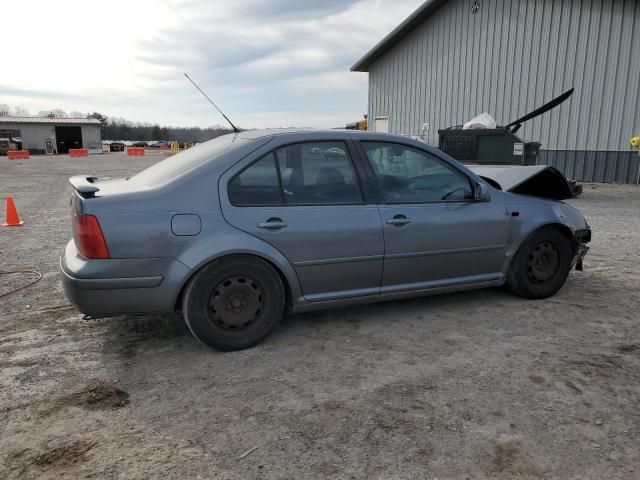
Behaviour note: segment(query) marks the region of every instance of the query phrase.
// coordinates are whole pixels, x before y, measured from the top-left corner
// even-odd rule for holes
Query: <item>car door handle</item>
[[[285,228],[289,225],[281,220],[282,219],[276,218],[270,218],[265,222],[258,223],[258,228],[260,228],[270,230],[278,230],[284,228]]]
[[[411,222],[412,221],[405,216],[403,215],[395,215],[394,217],[386,220],[386,223],[390,225],[399,226],[403,226]]]

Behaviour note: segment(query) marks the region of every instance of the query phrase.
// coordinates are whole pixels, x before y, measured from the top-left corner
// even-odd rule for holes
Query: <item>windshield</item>
[[[146,185],[161,185],[210,160],[217,158],[228,150],[239,137],[234,134],[227,134],[206,142],[174,155],[140,172],[129,179],[130,181]]]

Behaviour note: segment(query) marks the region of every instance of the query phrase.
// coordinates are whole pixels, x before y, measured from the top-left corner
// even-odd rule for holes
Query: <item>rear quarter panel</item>
[[[276,249],[269,244],[228,224],[219,211],[203,217],[203,233],[197,237],[193,237],[193,242],[176,258],[194,272],[210,262],[222,257],[235,254],[249,254],[261,258],[274,266],[283,276],[289,290],[290,298],[293,304],[304,302],[297,274],[287,259]]]
[[[76,208],[86,214],[97,215],[112,258],[170,257],[175,259],[201,237],[212,234],[220,208],[217,189],[217,180],[224,171],[253,151],[269,141],[271,137],[265,137],[242,145],[222,155],[214,160],[204,163],[163,185],[142,185],[132,181],[101,182],[96,184],[101,189],[94,198],[83,198]],[[200,235],[190,236],[179,236],[172,233],[171,222],[173,217],[179,214],[194,214],[200,217],[204,227]]]
[[[268,143],[270,139],[260,139],[228,158],[211,162],[165,185],[153,187],[122,184],[105,185],[105,197],[78,199],[73,209],[98,216],[112,259],[128,259],[169,258],[177,260],[186,267],[188,274],[180,271],[181,278],[172,278],[170,282],[180,284],[180,289],[199,268],[220,257],[233,254],[251,254],[263,258],[279,269],[289,286],[291,298],[295,301],[301,297],[297,276],[288,261],[275,249],[263,241],[229,225],[222,216],[218,191],[218,180],[222,173],[253,152]],[[175,235],[171,228],[172,217],[185,214],[198,215],[202,227],[198,235]],[[126,270],[128,275],[147,275],[141,262],[139,271]]]

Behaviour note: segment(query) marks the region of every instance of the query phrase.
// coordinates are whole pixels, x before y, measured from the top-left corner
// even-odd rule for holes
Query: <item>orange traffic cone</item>
[[[21,226],[25,223],[20,220],[17,210],[12,197],[8,196],[6,200],[6,223],[3,224],[3,226]]]

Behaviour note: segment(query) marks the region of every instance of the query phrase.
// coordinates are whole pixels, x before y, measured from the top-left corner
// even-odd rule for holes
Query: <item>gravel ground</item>
[[[37,269],[45,276],[35,285],[0,300],[0,478],[196,478],[513,479],[640,479],[640,356],[639,307],[640,187],[586,184],[583,196],[571,202],[585,213],[595,233],[584,272],[573,272],[559,295],[545,301],[526,301],[494,289],[287,317],[262,345],[239,353],[217,353],[202,346],[189,335],[180,316],[125,316],[85,321],[64,298],[56,271],[59,254],[70,235],[67,176],[86,172],[103,177],[129,175],[160,157],[134,158],[114,154],[83,159],[35,158],[25,162],[0,159],[0,196],[13,195],[26,226],[13,229],[0,227],[0,270]],[[0,294],[33,278],[26,274],[0,276]]]

